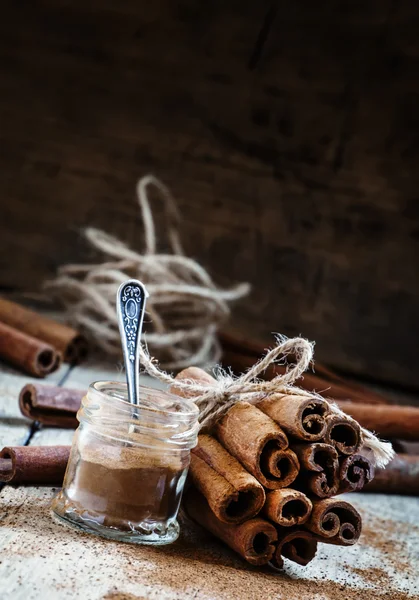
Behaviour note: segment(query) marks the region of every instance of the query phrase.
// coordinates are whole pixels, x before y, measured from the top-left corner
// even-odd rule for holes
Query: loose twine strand
[[[228,410],[238,402],[243,401],[256,404],[271,394],[278,393],[317,398],[317,394],[304,390],[294,385],[307,369],[313,359],[314,345],[305,339],[300,337],[291,339],[277,334],[275,347],[268,351],[266,355],[241,376],[235,377],[220,368],[216,369],[214,384],[200,383],[193,380],[179,380],[159,368],[145,346],[141,346],[140,356],[142,365],[149,375],[172,387],[181,390],[187,394],[193,396],[193,400],[199,409],[200,417],[200,429],[210,429]],[[394,452],[391,444],[380,440],[370,431],[361,427],[362,447],[362,452],[372,455],[375,464],[380,468],[386,466],[393,457]],[[258,378],[262,372],[270,365],[280,360],[284,362],[289,355],[294,356],[294,362],[290,364],[284,374],[279,374],[271,380],[263,381]],[[348,419],[353,420],[334,403],[329,402],[332,413]]]
[[[205,269],[192,259],[185,256],[179,236],[180,216],[175,201],[168,188],[153,175],[147,175],[137,182],[137,196],[142,218],[145,246],[143,253],[132,250],[118,239],[98,229],[88,228],[83,232],[90,245],[104,255],[105,260],[99,264],[71,264],[60,267],[56,279],[45,284],[45,289],[66,308],[69,322],[84,332],[92,344],[98,346],[106,353],[113,356],[121,356],[121,345],[116,314],[116,291],[120,284],[130,278],[139,279],[145,284],[150,294],[146,312],[151,319],[146,337],[149,348],[165,369],[178,370],[191,365],[216,364],[221,358],[220,346],[216,336],[217,329],[230,315],[229,303],[246,296],[250,289],[249,283],[242,283],[230,289],[221,289],[216,286]],[[155,225],[149,197],[149,188],[154,188],[162,195],[167,225],[165,231],[171,254],[157,253],[157,241]]]
[[[168,188],[151,174],[138,181],[137,193],[144,229],[145,247],[143,255],[132,250],[115,237],[95,228],[87,228],[84,234],[92,246],[104,254],[106,261],[99,264],[67,265],[60,268],[56,279],[46,283],[45,288],[66,306],[68,320],[86,333],[91,340],[109,354],[120,355],[121,347],[115,307],[116,288],[129,278],[141,279],[151,295],[146,309],[152,320],[153,330],[146,334],[147,345],[160,361],[161,369],[145,345],[141,345],[140,356],[142,365],[149,375],[192,396],[200,412],[200,428],[209,428],[237,402],[244,401],[255,404],[273,393],[279,393],[315,397],[315,393],[308,392],[294,385],[307,369],[313,358],[313,344],[302,338],[289,339],[277,335],[275,347],[243,375],[236,377],[220,368],[215,370],[215,384],[208,385],[191,380],[177,380],[163,369],[179,369],[193,365],[217,363],[220,357],[220,350],[216,335],[217,326],[230,315],[228,303],[249,294],[249,284],[243,283],[229,290],[217,288],[208,274],[198,263],[184,255],[178,232],[179,216],[176,204]],[[155,227],[147,190],[153,185],[164,198],[167,224],[167,236],[172,254],[158,254]],[[371,454],[377,466],[384,467],[394,455],[391,444],[380,440],[370,431],[361,427],[363,451]],[[270,364],[285,360],[291,354],[295,359],[285,372],[268,381],[259,380],[259,376]],[[335,403],[329,403],[333,413],[350,419]]]

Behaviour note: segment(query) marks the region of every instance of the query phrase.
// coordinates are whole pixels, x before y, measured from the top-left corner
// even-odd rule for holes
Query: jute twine
[[[151,357],[145,346],[141,347],[140,361],[142,365],[149,375],[172,387],[176,388],[192,396],[200,411],[200,429],[210,429],[230,408],[238,402],[243,401],[256,404],[271,394],[279,393],[317,398],[316,394],[304,390],[294,385],[307,369],[313,358],[313,344],[303,338],[295,338],[291,339],[278,335],[276,339],[276,345],[259,361],[243,375],[236,377],[219,368],[215,372],[215,380],[213,384],[199,383],[193,380],[178,380],[158,367],[155,360]],[[371,431],[361,427],[362,445],[362,452],[371,454],[377,467],[383,467],[393,458],[394,452],[390,443],[379,440]],[[259,379],[260,374],[271,364],[280,361],[285,361],[288,355],[293,355],[293,363],[289,365],[285,373],[278,375],[270,381],[263,381]],[[332,412],[342,417],[353,420],[334,403],[328,402]]]
[[[83,331],[93,345],[97,345],[109,355],[121,356],[121,345],[115,307],[116,291],[121,283],[130,278],[140,279],[145,285],[150,294],[146,309],[149,317],[146,336],[148,346],[164,368],[178,370],[191,365],[216,364],[222,356],[216,334],[219,325],[227,319],[230,313],[229,302],[240,299],[249,293],[250,286],[246,282],[227,290],[218,288],[205,269],[192,259],[185,256],[179,236],[179,216],[176,204],[168,188],[154,176],[148,175],[139,180],[137,187],[137,195],[142,217],[145,246],[142,253],[132,250],[118,239],[98,229],[88,227],[84,233],[91,246],[102,253],[104,260],[98,264],[71,264],[60,267],[56,279],[45,284],[45,288],[66,308],[68,321],[77,328]],[[167,226],[165,233],[171,254],[158,253],[155,225],[148,193],[150,187],[155,187],[164,200]]]

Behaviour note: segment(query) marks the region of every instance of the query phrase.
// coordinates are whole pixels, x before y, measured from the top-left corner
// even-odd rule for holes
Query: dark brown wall
[[[0,163],[1,223],[0,284],[4,290],[33,289],[62,262],[85,257],[77,229],[88,224],[102,227],[141,248],[134,185],[137,177],[152,170],[173,188],[184,214],[183,233],[188,250],[225,281],[250,279],[255,292],[239,313],[252,330],[300,333],[317,340],[317,356],[343,368],[403,383],[418,384],[416,352],[419,333],[418,308],[419,288],[417,260],[419,241],[419,67],[419,4],[413,0],[346,2],[287,1],[278,3],[231,1],[76,1],[66,2],[7,3],[0,25]],[[273,24],[262,49],[258,48],[262,24]]]

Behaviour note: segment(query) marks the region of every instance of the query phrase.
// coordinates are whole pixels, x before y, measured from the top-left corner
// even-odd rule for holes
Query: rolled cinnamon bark
[[[419,496],[419,455],[397,454],[395,457],[385,469],[377,469],[374,478],[363,490],[364,492],[393,494]]]
[[[354,454],[359,448],[361,441],[361,433],[359,424],[352,419],[338,416],[340,415],[332,414],[326,418],[327,426],[326,432],[324,438],[325,442],[335,447],[340,454],[349,455]]]
[[[362,528],[362,523],[361,516],[352,505],[347,502],[331,498],[315,501],[313,501],[313,508],[310,518],[304,526],[322,539],[320,541],[344,546],[351,545],[357,542],[360,536]]]
[[[79,362],[85,358],[87,354],[87,343],[84,337],[78,332],[72,328],[44,316],[21,305],[0,297],[0,322],[14,328],[26,334],[39,339],[54,347],[63,357],[64,361],[75,364]]]
[[[339,493],[359,491],[374,478],[374,467],[371,461],[366,457],[361,454],[354,454],[343,459],[341,462],[339,474],[340,483],[339,488]]]
[[[63,480],[71,448],[70,446],[16,446],[3,448],[0,453],[0,481],[15,485],[16,484],[41,485],[61,485]]]
[[[299,440],[314,442],[323,438],[326,432],[326,422],[325,418],[330,412],[330,408],[326,400],[318,397],[293,395],[273,394],[268,398],[258,403],[257,407],[283,428],[288,435]]]
[[[37,384],[27,384],[22,389],[19,396],[19,406],[22,413],[26,417],[40,422],[45,425],[67,428],[75,428],[79,425],[76,417],[76,413],[80,407],[81,401],[86,392],[84,391],[53,386]]]
[[[271,559],[275,551],[275,543],[277,539],[277,533],[275,527],[266,520],[256,517],[238,525],[225,523],[219,520],[211,510],[204,496],[191,487],[184,495],[183,505],[188,516],[197,523],[223,541],[252,565],[266,565]]]
[[[253,476],[249,474],[235,458],[230,455],[216,439],[206,434],[200,434],[198,438],[198,444],[192,451],[189,472],[191,479],[200,492],[204,495],[211,509],[220,520],[226,523],[240,523],[255,516],[263,507],[265,500],[265,493],[263,487]]]
[[[297,444],[293,446],[294,453],[296,453],[300,463],[301,469],[299,476],[295,482],[294,487],[311,493],[320,498],[327,498],[336,494],[339,487],[339,464],[338,455],[336,450],[332,445],[317,442],[312,444]]]
[[[314,558],[317,550],[317,538],[309,531],[301,529],[296,529],[290,530],[278,528],[278,542],[274,557],[271,562],[274,567],[281,569],[284,563],[283,557],[287,558],[292,561],[300,565],[305,566]]]
[[[346,413],[352,417],[364,427],[375,432],[382,437],[389,439],[393,438],[414,441],[419,440],[419,407],[391,405],[384,406],[369,404],[338,401],[339,407]]]
[[[288,441],[284,433],[276,423],[256,407],[246,402],[240,402],[231,408],[228,412],[215,426],[216,435],[225,448],[242,463],[247,470],[264,486],[269,489],[277,489],[287,487],[296,479],[299,471],[299,462],[294,452],[287,448]]]
[[[40,340],[0,322],[0,358],[31,375],[37,377],[43,377],[53,372],[59,367],[61,360],[60,354],[51,346]]]
[[[283,527],[290,527],[303,524],[307,521],[311,513],[312,507],[312,503],[309,498],[302,493],[296,490],[287,488],[285,489],[274,490],[267,493],[264,509],[264,515],[274,522]]]
[[[299,464],[295,453],[288,449],[288,440],[283,430],[271,419],[256,407],[246,402],[240,402],[231,408],[214,427],[214,432],[222,445],[264,486],[270,489],[276,489],[289,486],[297,477],[299,469]],[[215,380],[201,369],[192,366],[180,372],[176,378],[180,380],[190,380],[211,385]],[[172,385],[171,392],[180,395],[187,395],[184,391]]]

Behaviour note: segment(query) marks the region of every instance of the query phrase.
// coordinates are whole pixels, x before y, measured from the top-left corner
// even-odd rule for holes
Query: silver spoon
[[[128,399],[132,404],[139,405],[139,357],[140,343],[146,300],[149,295],[144,285],[139,280],[131,279],[123,283],[119,288],[117,294],[117,314],[123,352],[128,392]]]

